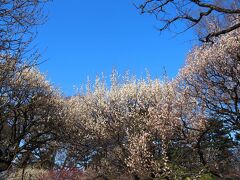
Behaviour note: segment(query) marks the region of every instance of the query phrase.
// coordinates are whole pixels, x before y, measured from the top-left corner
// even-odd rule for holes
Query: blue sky
[[[37,43],[42,53],[42,60],[47,60],[39,66],[41,71],[47,74],[48,79],[61,89],[65,94],[70,95],[74,93],[74,86],[78,87],[82,84],[86,83],[88,77],[93,80],[97,74],[104,73],[108,78],[113,68],[117,69],[121,74],[128,70],[139,77],[144,75],[147,68],[153,77],[160,77],[163,73],[164,67],[171,78],[176,75],[179,69],[183,64],[187,53],[193,45],[191,41],[194,37],[190,31],[175,37],[171,32],[159,33],[155,27],[160,26],[153,16],[145,15],[140,15],[137,10],[133,5],[133,1],[129,0],[114,1],[112,0],[93,0],[89,1],[73,0],[68,1],[56,0],[49,4],[47,9],[49,17],[47,23],[39,28],[39,34],[37,39]]]

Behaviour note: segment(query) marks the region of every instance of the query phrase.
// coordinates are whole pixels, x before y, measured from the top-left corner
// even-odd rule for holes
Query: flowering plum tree
[[[17,64],[14,64],[14,60],[9,60],[9,62],[4,63],[4,68],[0,70],[1,74],[0,103],[1,101],[0,112],[0,132],[1,152],[0,157],[1,161],[0,170],[2,171],[7,169],[11,165],[16,164],[21,167],[28,163],[32,156],[32,152],[40,148],[47,147],[50,142],[54,139],[54,132],[57,132],[55,127],[59,126],[61,118],[59,112],[61,105],[61,98],[57,91],[46,81],[44,76],[39,71],[34,68],[25,68],[21,71],[16,71],[18,68]]]

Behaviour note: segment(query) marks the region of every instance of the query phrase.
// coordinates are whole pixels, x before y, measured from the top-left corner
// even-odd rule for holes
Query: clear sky
[[[104,73],[108,78],[113,68],[117,69],[120,74],[128,70],[139,77],[145,75],[145,69],[148,69],[153,78],[162,75],[164,67],[168,75],[172,78],[176,75],[179,69],[184,64],[184,59],[192,46],[190,40],[194,39],[191,32],[184,33],[176,37],[171,32],[159,33],[155,27],[160,26],[153,16],[145,15],[141,15],[133,5],[133,1],[129,0],[121,0],[117,1],[109,0],[90,0],[92,1],[72,0],[67,1],[61,0],[54,0],[48,7],[49,18],[47,23],[39,28],[39,34],[37,40],[38,45],[42,53],[43,59],[47,61],[40,65],[41,71],[46,73],[49,80],[62,90],[65,94],[70,95],[74,93],[73,87],[86,83],[88,77],[93,80],[97,74]]]

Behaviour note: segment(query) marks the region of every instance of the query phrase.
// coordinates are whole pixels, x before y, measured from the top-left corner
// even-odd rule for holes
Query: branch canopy
[[[210,42],[220,35],[228,33],[240,27],[240,23],[239,19],[240,13],[240,0],[224,0],[226,1],[218,0],[180,0],[143,0],[135,6],[139,9],[141,14],[151,14],[155,16],[161,23],[160,31],[162,31],[173,28],[178,34],[192,28],[195,28],[199,37],[199,40],[203,42]],[[180,25],[179,22],[184,24],[184,26]]]

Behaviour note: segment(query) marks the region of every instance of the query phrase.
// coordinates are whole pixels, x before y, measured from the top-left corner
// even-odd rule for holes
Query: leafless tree
[[[173,28],[179,33],[195,27],[199,29],[200,26],[199,39],[203,42],[208,42],[212,41],[216,37],[228,33],[240,27],[240,23],[239,19],[240,13],[240,0],[140,0],[140,3],[136,3],[137,8],[139,9],[142,14],[153,14],[162,24],[159,30],[161,31]],[[184,26],[179,22],[185,23]]]
[[[2,54],[11,53],[12,57],[16,53],[18,53],[24,49],[33,39],[36,34],[36,26],[42,23],[46,20],[46,16],[44,14],[44,6],[48,0],[26,0],[28,1],[20,0],[1,0],[0,3],[0,53]]]

